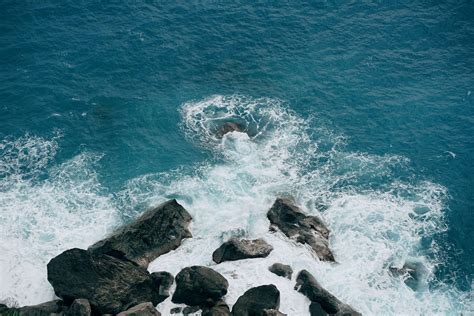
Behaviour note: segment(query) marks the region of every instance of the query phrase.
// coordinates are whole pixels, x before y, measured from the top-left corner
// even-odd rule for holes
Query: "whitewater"
[[[444,216],[449,193],[446,188],[415,173],[406,157],[394,155],[374,155],[346,150],[351,135],[339,134],[320,121],[317,114],[307,117],[298,116],[283,99],[257,98],[241,95],[215,95],[202,99],[185,102],[179,109],[181,117],[180,130],[192,144],[212,153],[212,159],[165,172],[147,174],[131,179],[118,192],[110,192],[101,185],[96,167],[103,153],[83,150],[80,154],[61,164],[54,164],[60,139],[68,136],[56,130],[49,139],[27,134],[18,138],[6,137],[0,144],[0,284],[0,301],[20,306],[40,303],[54,298],[54,293],[46,278],[46,264],[53,257],[72,247],[86,248],[120,225],[131,220],[148,208],[172,198],[177,199],[193,217],[191,228],[193,238],[185,240],[179,248],[157,258],[149,267],[149,271],[168,271],[175,275],[186,266],[203,265],[212,267],[230,281],[226,302],[231,306],[248,288],[264,284],[275,284],[281,292],[280,311],[289,315],[309,315],[307,298],[293,290],[296,273],[302,269],[309,270],[327,290],[365,315],[420,314],[424,315],[472,313],[471,292],[461,292],[445,280],[438,280],[435,275],[436,267],[443,263],[444,255],[435,237],[448,229]],[[330,230],[330,245],[337,263],[320,262],[309,247],[291,241],[282,234],[270,232],[266,214],[276,197],[293,197],[306,213],[321,217]],[[264,238],[275,250],[266,258],[226,262],[216,265],[212,260],[212,252],[231,236],[250,238]],[[418,263],[422,273],[415,290],[405,283],[406,275],[396,276],[390,273],[390,267],[401,267],[406,263]],[[290,264],[295,272],[292,282],[268,272],[268,266],[276,262]],[[219,139],[216,134],[220,125],[231,120],[246,127],[247,133],[232,132]],[[165,316],[173,305],[169,298],[157,307]]]

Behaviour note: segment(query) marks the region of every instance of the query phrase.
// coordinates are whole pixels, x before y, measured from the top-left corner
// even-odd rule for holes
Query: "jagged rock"
[[[202,316],[229,316],[231,315],[230,310],[227,304],[222,300],[219,300],[214,306],[210,307],[204,307],[202,311]]]
[[[310,313],[310,316],[325,316],[329,315],[321,306],[319,303],[315,302],[311,302],[309,309]]]
[[[291,267],[292,266],[282,264],[280,263],[274,263],[273,265],[269,267],[269,271],[279,276],[291,279],[291,278],[293,271]]]
[[[184,308],[183,309],[182,311],[184,316],[188,316],[187,315],[195,313],[200,310],[200,307],[198,306],[188,306]]]
[[[66,304],[71,304],[74,299],[87,298],[93,309],[103,314],[116,314],[142,302],[151,302],[156,305],[161,302],[162,298],[159,294],[159,285],[155,284],[153,277],[143,268],[128,261],[123,261],[107,255],[93,254],[84,250],[75,248],[66,251],[51,260],[47,265],[48,279],[54,289],[57,296],[62,298]]]
[[[88,250],[95,254],[104,254],[113,256],[119,259],[132,261],[146,268],[150,262],[159,256],[179,247],[183,239],[192,237],[191,233],[188,229],[189,224],[192,219],[191,215],[174,199],[162,204],[146,212],[133,222],[120,228],[107,238],[100,241],[90,247]]]
[[[27,306],[19,308],[17,307],[12,307],[10,308],[3,304],[0,304],[0,315],[11,316],[48,316],[58,314],[56,315],[61,315],[64,313],[65,307],[61,300],[55,300],[32,306]]]
[[[159,271],[161,272],[155,272],[151,273],[155,285],[158,286],[158,292],[160,296],[160,300],[162,301],[169,297],[170,295],[169,291],[171,287],[174,282],[174,278],[172,274],[168,272],[164,271]]]
[[[133,307],[128,309],[128,310],[118,313],[117,316],[161,316],[161,313],[159,313],[151,302],[144,302]]]
[[[225,134],[236,131],[237,132],[243,132],[245,131],[245,127],[242,124],[234,122],[225,122],[218,128],[217,133],[216,133],[219,138],[222,138]]]
[[[223,297],[227,293],[228,281],[219,273],[209,268],[201,266],[193,266],[182,269],[176,276],[176,289],[172,298],[172,302],[177,303],[182,303],[193,306],[202,305],[212,305]]]
[[[329,247],[329,240],[328,242],[329,231],[321,220],[315,216],[306,216],[291,200],[278,198],[273,205],[267,214],[272,226],[278,227],[286,236],[304,244],[308,244],[316,253],[319,259],[325,261],[334,261],[334,257]]]
[[[274,248],[265,241],[266,240],[260,239],[250,240],[242,239],[232,238],[224,243],[217,249],[214,252],[212,256],[214,261],[217,263],[220,263],[226,261],[231,261],[243,259],[264,257],[268,256],[273,249]]]
[[[65,315],[68,316],[90,316],[91,314],[91,307],[89,301],[86,299],[75,299],[71,305],[68,309]]]
[[[319,304],[323,311],[328,314],[335,315],[349,315],[355,316],[362,315],[348,305],[343,303],[333,295],[323,288],[309,272],[305,270],[303,270],[298,274],[295,289],[306,296],[312,302]],[[318,312],[310,315],[321,315],[317,305],[313,304],[309,311]]]
[[[239,297],[237,301],[234,305],[232,311],[232,316],[257,316],[264,315],[264,310],[278,310],[280,301],[280,293],[276,286],[272,284],[268,285],[264,285],[252,288],[246,291],[243,295]]]

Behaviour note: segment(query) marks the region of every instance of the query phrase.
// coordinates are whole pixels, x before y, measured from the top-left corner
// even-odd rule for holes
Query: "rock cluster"
[[[65,251],[54,258],[47,265],[48,279],[60,299],[34,306],[11,308],[0,304],[0,315],[41,316],[57,315],[64,316],[116,315],[123,316],[161,316],[155,306],[171,296],[170,289],[175,281],[176,287],[170,301],[177,304],[186,304],[187,308],[178,307],[170,309],[169,314],[189,314],[201,311],[202,316],[284,316],[280,311],[280,292],[274,284],[263,285],[248,289],[234,304],[231,311],[225,300],[229,285],[225,277],[211,268],[203,266],[192,266],[182,269],[175,277],[166,271],[150,273],[145,269],[150,262],[159,256],[179,247],[183,239],[192,237],[188,227],[192,219],[188,212],[174,199],[146,212],[134,222],[124,226],[86,250],[76,248]],[[312,247],[321,260],[335,261],[328,246],[329,231],[318,217],[306,215],[289,200],[277,199],[267,215],[272,225],[283,232],[287,236]],[[308,271],[304,270],[298,274],[295,289],[310,299],[311,303],[308,310],[312,315],[360,315],[359,313],[324,289]],[[214,251],[212,258],[217,264],[227,261],[268,257],[274,248],[263,239],[245,239],[231,238]],[[293,269],[288,265],[276,263],[267,268],[273,273],[291,280]]]

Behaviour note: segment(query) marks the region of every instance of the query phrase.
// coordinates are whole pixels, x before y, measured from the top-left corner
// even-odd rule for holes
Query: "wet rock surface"
[[[277,311],[279,307],[280,301],[280,293],[276,286],[272,284],[268,285],[264,285],[252,288],[248,290],[241,296],[238,299],[234,305],[232,311],[232,316],[241,316],[264,315],[265,310],[273,310]]]
[[[57,296],[62,298],[66,304],[70,304],[76,299],[84,298],[88,300],[92,308],[103,314],[116,314],[142,302],[151,302],[156,305],[163,299],[159,294],[159,287],[155,283],[151,275],[144,269],[128,261],[123,261],[107,255],[96,255],[84,250],[75,248],[66,251],[51,260],[47,266],[48,278]]]
[[[235,122],[226,122],[219,126],[219,127],[217,130],[216,135],[220,138],[221,138],[226,134],[232,132],[245,132],[245,126],[239,123]]]
[[[168,272],[164,271],[159,271],[161,272],[155,272],[151,273],[151,277],[153,278],[154,283],[158,290],[159,296],[159,300],[162,301],[166,299],[166,298],[170,296],[170,289],[172,285],[174,282],[174,278],[172,274]]]
[[[193,237],[188,227],[192,219],[191,215],[175,200],[173,199],[147,211],[130,224],[123,226],[117,230],[108,237],[92,245],[88,250],[95,254],[104,254],[112,256],[122,260],[129,260],[146,268],[150,262],[161,255],[166,253],[179,247],[183,239]]]
[[[308,298],[312,303],[310,307],[311,315],[323,315],[322,312],[333,315],[350,315],[354,316],[361,315],[350,306],[343,303],[333,295],[322,287],[308,271],[302,270],[297,277],[297,282],[295,288],[297,290]]]
[[[193,266],[185,268],[178,273],[175,278],[176,284],[176,289],[172,297],[172,301],[175,303],[183,303],[192,306],[213,306],[218,301],[227,293],[228,281],[220,274],[212,269],[201,266]]]
[[[274,248],[265,241],[266,240],[260,239],[251,240],[243,239],[232,238],[224,243],[217,249],[216,249],[212,255],[214,262],[219,263],[226,261],[232,261],[244,259],[255,258],[267,257]]]
[[[273,228],[277,227],[282,232],[288,237],[293,239],[302,244],[307,244],[313,249],[320,260],[327,261],[335,261],[332,253],[329,247],[329,240],[328,242],[329,231],[322,221],[322,220],[315,216],[309,216],[304,214],[299,207],[295,205],[293,201],[286,199],[278,198],[268,212],[267,216]]]
[[[221,300],[214,304],[216,305],[209,307],[204,307],[202,311],[202,316],[229,316],[231,315],[230,310],[227,304],[222,300]]]
[[[279,276],[291,279],[293,271],[291,267],[292,266],[282,264],[280,263],[275,263],[269,267],[269,271]]]

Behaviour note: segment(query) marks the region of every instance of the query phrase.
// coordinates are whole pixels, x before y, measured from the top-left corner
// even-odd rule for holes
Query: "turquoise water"
[[[333,246],[340,266],[330,268],[303,255],[290,263],[312,270],[328,288],[366,314],[389,313],[452,313],[469,310],[474,258],[474,182],[474,4],[460,1],[441,5],[434,2],[395,2],[383,3],[337,2],[284,3],[273,2],[243,3],[208,1],[171,4],[152,1],[134,1],[126,4],[115,1],[87,1],[55,3],[51,1],[0,2],[0,186],[1,268],[0,297],[26,305],[53,298],[45,277],[45,262],[69,247],[86,247],[148,206],[175,196],[195,217],[193,235],[211,248],[218,244],[223,234],[266,235],[265,213],[276,195],[291,194],[310,212],[320,212],[333,232]],[[422,262],[428,272],[416,292],[385,272],[388,264],[401,265],[406,261]],[[220,122],[230,118],[247,124],[257,134],[250,138],[235,133],[218,141],[212,133]],[[165,267],[185,257],[183,251],[160,262]],[[281,247],[289,254],[302,249],[283,243]],[[305,314],[293,305],[286,311],[291,315]],[[183,247],[190,252],[199,245],[191,242]],[[195,256],[196,263],[208,264],[206,257]],[[235,280],[235,294],[245,288]]]

